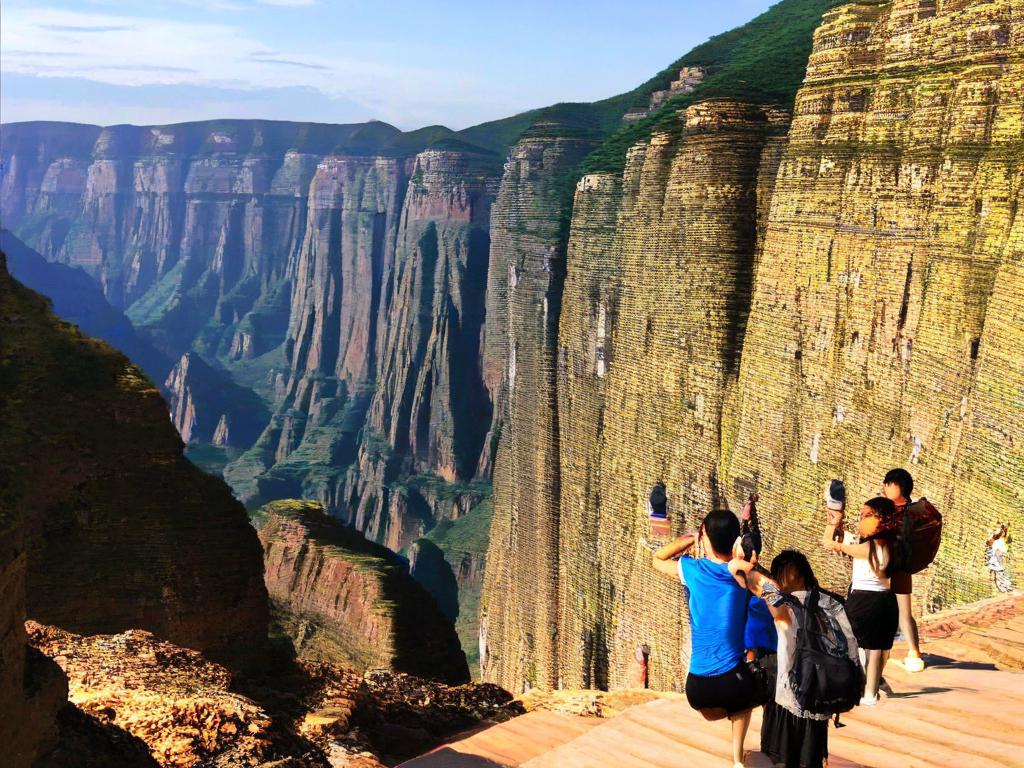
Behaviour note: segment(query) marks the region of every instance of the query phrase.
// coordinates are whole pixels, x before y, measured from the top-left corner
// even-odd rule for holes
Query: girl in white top
[[[877,497],[864,502],[858,526],[859,542],[836,541],[836,531],[843,521],[843,510],[829,510],[829,521],[823,534],[823,547],[853,558],[852,581],[846,605],[846,612],[861,650],[867,674],[865,694],[860,704],[869,706],[876,704],[883,670],[893,644],[899,621],[899,611],[896,596],[891,592],[888,570],[893,555],[893,540],[886,522],[895,519],[896,509],[892,501],[884,497]]]

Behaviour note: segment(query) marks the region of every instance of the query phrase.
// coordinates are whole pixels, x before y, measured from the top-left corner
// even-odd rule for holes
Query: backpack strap
[[[819,590],[817,586],[813,586],[810,590],[804,608],[801,625],[798,632],[799,642],[799,647],[810,650],[820,650],[816,641],[811,637],[813,633],[810,629],[810,624],[814,615],[818,608],[819,596]]]

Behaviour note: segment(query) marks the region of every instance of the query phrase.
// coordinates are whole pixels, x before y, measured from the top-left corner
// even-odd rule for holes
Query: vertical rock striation
[[[627,684],[637,646],[650,646],[652,686],[677,688],[683,676],[679,651],[686,643],[674,597],[677,587],[657,582],[648,565],[646,496],[655,482],[665,483],[672,499],[672,521],[680,531],[722,500],[719,461],[726,394],[736,375],[758,232],[758,213],[765,208],[760,181],[772,173],[787,120],[782,112],[731,100],[701,101],[680,112],[674,133],[660,133],[631,150],[623,176],[584,176],[577,189],[559,339],[558,410],[561,486],[560,524],[559,669],[564,686],[621,686]]]
[[[618,686],[629,684],[636,648],[649,645],[651,685],[678,688],[685,672],[685,617],[678,616],[678,587],[655,579],[649,565],[645,497],[655,481],[667,484],[674,531],[691,529],[711,507],[737,505],[755,488],[761,493],[767,555],[791,544],[809,552],[826,584],[842,589],[848,577],[840,560],[819,556],[820,492],[829,476],[845,476],[854,499],[874,494],[886,468],[905,464],[946,514],[946,537],[936,565],[918,587],[928,609],[989,593],[982,555],[989,526],[1004,518],[1019,522],[1024,461],[1017,436],[1021,425],[1020,221],[1018,211],[1024,141],[1021,65],[1024,16],[1011,2],[922,3],[901,1],[848,4],[824,15],[787,137],[785,114],[747,99],[698,99],[679,113],[679,121],[629,149],[624,173],[585,176],[577,187],[557,350],[537,331],[524,335],[514,298],[523,278],[514,259],[495,265],[503,238],[494,220],[485,375],[496,405],[495,513],[484,594],[485,675],[515,690],[533,685]],[[531,377],[538,347],[557,361],[557,419],[549,421],[536,401],[551,402],[552,384]],[[529,294],[527,318],[545,315],[539,294]]]
[[[491,206],[497,189],[500,166],[495,155],[430,149],[416,157],[402,212],[395,259],[384,274],[377,348],[377,383],[370,405],[357,464],[349,474],[346,497],[359,500],[348,508],[356,527],[395,550],[401,550],[441,519],[463,515],[477,494],[437,494],[437,482],[416,482],[416,478],[437,478],[450,486],[469,483],[474,477],[491,412],[480,369]],[[412,476],[412,482],[395,482]]]
[[[541,124],[530,130],[512,149],[492,213],[487,322],[484,356],[485,381],[491,389],[494,411],[490,441],[498,446],[494,462],[494,513],[481,608],[481,661],[486,679],[502,680],[512,691],[535,686],[550,687],[557,683],[559,520],[558,424],[555,398],[556,344],[564,278],[567,228],[571,199],[567,194],[575,167],[595,145],[591,139],[574,135],[557,124]]]
[[[830,476],[845,477],[854,501],[876,494],[882,474],[891,466],[907,466],[915,477],[916,492],[930,497],[946,515],[944,542],[937,561],[915,589],[930,609],[989,593],[982,555],[988,530],[997,520],[1019,520],[1024,501],[1020,487],[1024,458],[1018,437],[1022,411],[1019,354],[1024,342],[1019,306],[1024,287],[1020,280],[1021,226],[1018,212],[1024,175],[1023,11],[1013,2],[920,3],[897,0],[882,4],[850,4],[827,14],[817,32],[804,86],[798,95],[789,145],[778,174],[743,354],[735,448],[725,456],[733,488],[753,482],[763,494],[770,550],[789,542],[815,553],[815,566],[836,586],[846,577],[838,560],[818,556],[812,536],[820,521],[820,489]]]
[[[164,382],[172,422],[187,445],[193,443],[207,443],[219,448],[246,449],[257,439],[269,417],[261,400],[251,391],[234,383],[228,374],[209,366],[196,352],[184,353]]]

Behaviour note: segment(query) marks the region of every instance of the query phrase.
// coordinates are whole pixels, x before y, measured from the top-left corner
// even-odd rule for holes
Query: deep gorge
[[[650,573],[645,498],[654,482],[666,483],[674,532],[689,530],[712,506],[738,507],[755,488],[761,495],[768,552],[795,543],[836,586],[847,577],[838,562],[816,554],[821,486],[841,475],[857,497],[872,494],[886,468],[905,464],[946,517],[944,548],[915,591],[924,612],[988,595],[980,541],[996,520],[1024,521],[1024,221],[1018,212],[1024,173],[1024,9],[1010,0],[869,0],[841,5],[823,0],[786,0],[749,25],[700,47],[637,91],[593,105],[563,105],[456,133],[441,128],[404,133],[378,122],[354,127],[238,120],[151,127],[23,123],[0,127],[0,212],[4,226],[49,260],[83,268],[166,361],[151,363],[196,463],[221,474],[250,511],[278,499],[310,499],[372,540],[409,556],[421,581],[435,585],[454,575],[462,646],[485,677],[515,692],[538,687],[622,688],[631,678],[636,646],[649,645],[651,687],[678,690],[685,674],[686,629],[672,587]]]

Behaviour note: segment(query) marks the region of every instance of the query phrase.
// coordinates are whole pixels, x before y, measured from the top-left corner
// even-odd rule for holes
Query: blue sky
[[[405,130],[440,123],[456,129],[560,101],[591,101],[631,89],[710,36],[745,22],[770,6],[775,0],[591,0],[515,0],[511,2],[445,0],[151,0],[142,3],[119,0],[4,0],[0,6],[0,121],[43,119],[109,124],[118,123],[153,124],[226,117],[342,122],[382,119]]]

